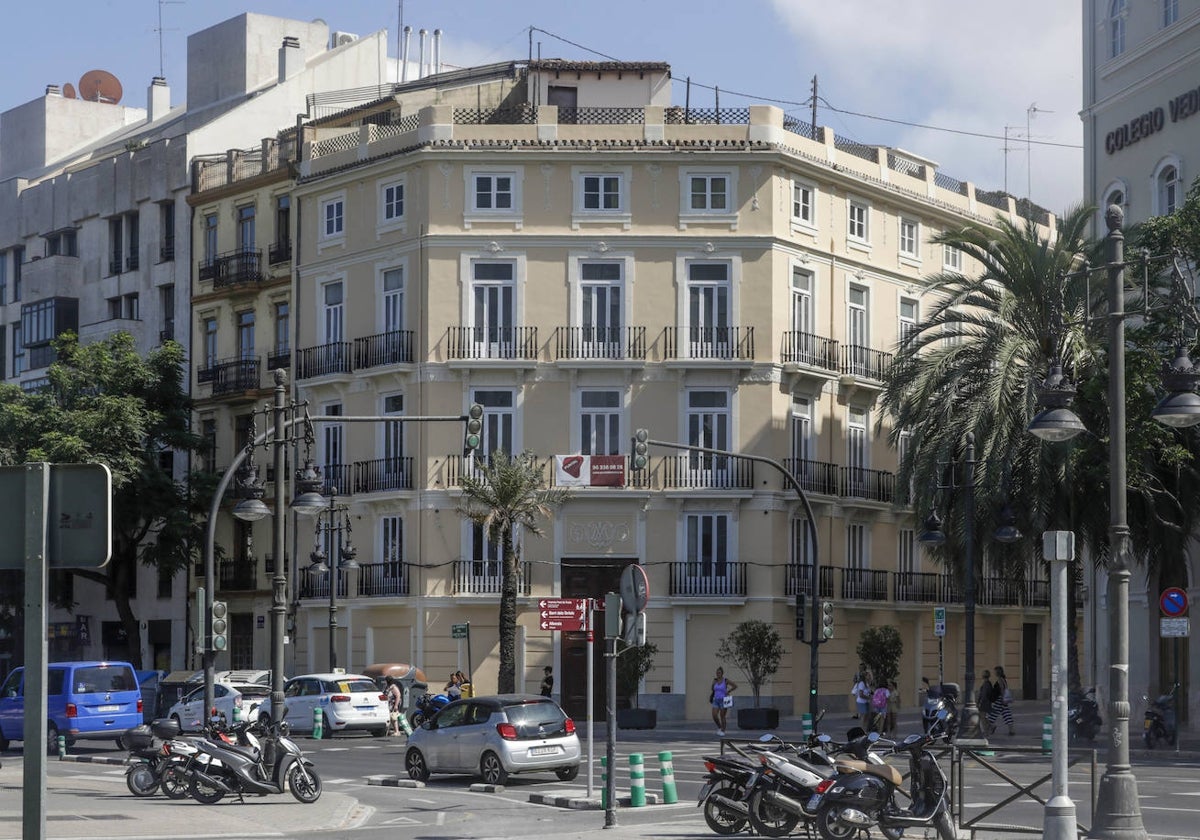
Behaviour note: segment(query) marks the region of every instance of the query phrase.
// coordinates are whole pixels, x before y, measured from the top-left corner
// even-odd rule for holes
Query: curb
[[[119,758],[108,756],[70,755],[59,757],[58,761],[82,763],[88,763],[112,765],[123,765],[127,763],[127,758]]]
[[[505,786],[486,783],[471,783],[468,789],[470,792],[493,793],[500,793],[505,790]]]
[[[367,785],[403,788],[423,788],[427,785],[423,782],[418,781],[405,777],[380,775],[366,776]]]
[[[587,798],[572,796],[568,794],[529,793],[529,803],[539,804],[575,810],[600,810],[602,806],[600,797]],[[631,809],[630,796],[617,796],[617,806]],[[646,800],[646,805],[658,805],[658,794],[648,792],[645,794]]]

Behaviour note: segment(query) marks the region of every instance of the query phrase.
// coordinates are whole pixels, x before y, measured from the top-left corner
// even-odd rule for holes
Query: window
[[[797,566],[807,566],[811,568],[812,559],[811,558],[812,545],[811,522],[805,518],[796,518],[791,521],[791,562]],[[798,587],[797,592],[811,593],[811,577],[797,582]]]
[[[10,256],[7,251],[0,251],[0,305],[7,304],[8,267]]]
[[[384,270],[382,278],[382,298],[383,333],[388,334],[397,333],[404,329],[405,319],[404,303],[405,295],[403,272],[402,268]]]
[[[344,235],[344,200],[340,197],[323,200],[320,205],[321,231],[321,238],[326,239],[339,238]]]
[[[792,430],[791,439],[791,456],[794,460],[793,472],[804,484],[804,475],[806,463],[812,460],[812,408],[812,399],[807,396],[792,394],[791,421]]]
[[[344,306],[343,283],[339,281],[325,283],[321,288],[322,312],[322,341],[326,344],[332,344],[342,342],[344,333]]]
[[[326,422],[320,424],[321,432],[322,473],[326,481],[326,487],[323,492],[327,494],[331,491],[338,495],[348,495],[350,491],[349,473],[344,463],[344,425],[335,423]],[[328,417],[342,416],[343,412],[341,403],[333,403],[325,406],[323,414]]]
[[[620,435],[621,395],[618,390],[586,390],[580,392],[580,453],[587,455],[619,455],[622,451]]]
[[[901,579],[910,578],[917,571],[916,562],[917,557],[915,532],[911,529],[900,529],[898,533],[897,571]]]
[[[632,175],[632,167],[627,167],[601,172],[588,171],[573,166],[574,202],[572,221],[573,227],[589,222],[613,223],[620,222],[627,230],[631,225],[631,216],[629,210],[628,188]]]
[[[1112,0],[1110,7],[1110,57],[1117,57],[1125,51],[1125,22],[1127,7],[1126,0]]]
[[[686,553],[683,580],[677,582],[684,587],[684,594],[735,594],[733,570],[730,566],[731,526],[730,515],[722,513],[688,514],[685,521],[685,547]]]
[[[204,366],[210,368],[215,367],[217,359],[217,334],[218,324],[217,319],[212,317],[203,319],[203,336],[204,358]]]
[[[400,472],[405,449],[404,444],[404,422],[386,422],[383,427],[383,457],[389,471]],[[394,394],[383,397],[382,413],[386,415],[404,415],[404,394]]]
[[[728,178],[724,175],[692,175],[689,179],[689,209],[696,211],[724,211],[728,209],[729,200],[728,193]]]
[[[580,263],[580,355],[590,358],[619,358],[624,355],[623,342],[623,281],[624,263],[617,261],[584,261]]]
[[[63,256],[78,257],[77,242],[77,233],[74,229],[52,233],[46,236],[45,253],[47,257],[56,256]]]
[[[119,320],[122,316],[122,300],[120,296],[106,298],[107,311],[109,320]]]
[[[1126,192],[1123,185],[1117,185],[1111,187],[1105,194],[1105,198],[1098,210],[1101,217],[1103,216],[1109,206],[1114,204],[1124,209],[1126,206]]]
[[[122,318],[129,320],[140,320],[140,297],[138,292],[127,294],[122,297]]]
[[[203,472],[216,473],[216,455],[217,451],[216,438],[216,420],[210,418],[202,420],[201,425],[202,449],[203,456],[202,465]]]
[[[51,343],[56,336],[67,330],[78,331],[78,300],[71,298],[49,298],[33,303],[23,305],[21,309],[21,328],[25,347],[28,352],[27,367],[31,369],[46,367],[55,360],[56,355]]]
[[[134,271],[139,268],[140,238],[140,217],[137,212],[128,214],[126,222],[127,232],[126,270]]]
[[[794,267],[792,271],[791,288],[791,329],[805,336],[811,337],[813,330],[813,276],[809,271]]]
[[[210,266],[214,264],[218,255],[218,218],[216,214],[209,214],[204,217],[204,240],[203,265]]]
[[[237,207],[238,250],[243,252],[255,250],[255,224],[256,210],[254,204]]]
[[[1178,0],[1162,0],[1163,15],[1162,22],[1163,27],[1170,26],[1178,20]]]
[[[380,197],[381,207],[380,214],[381,222],[385,224],[401,221],[404,217],[405,207],[405,181],[401,179],[383,183],[380,187]]]
[[[869,206],[861,201],[851,200],[848,203],[848,224],[847,235],[851,240],[861,243],[867,243],[869,239]]]
[[[175,288],[174,284],[159,287],[160,310],[163,327],[160,336],[160,341],[174,340],[175,306]]]
[[[863,571],[868,568],[867,541],[866,526],[861,523],[849,523],[846,527],[846,570]],[[856,578],[861,582],[864,578]],[[847,579],[848,584],[851,579]]]
[[[731,341],[730,284],[730,265],[725,262],[692,262],[687,265],[687,289],[689,358],[726,358],[732,355]]]
[[[901,255],[919,259],[919,223],[913,219],[901,217],[899,221],[899,250]]]
[[[583,209],[588,210],[621,210],[621,202],[620,177],[616,175],[587,175],[582,178],[582,189]]]
[[[0,380],[7,379],[7,345],[6,341],[7,325],[0,324]]]
[[[815,227],[815,201],[813,186],[800,181],[792,181],[792,202],[791,217],[792,223],[807,227]]]
[[[466,170],[466,192],[464,221],[468,228],[472,222],[516,221],[519,228],[522,205],[521,184],[522,172],[519,168],[498,170],[477,168]]]
[[[399,516],[385,516],[380,518],[380,565],[377,572],[366,580],[373,586],[380,586],[380,591],[371,594],[406,594],[404,567],[404,531],[403,518]]]
[[[509,174],[476,174],[474,178],[474,210],[511,210],[513,206],[513,177]]]
[[[472,523],[471,528],[471,562],[466,575],[467,579],[459,583],[459,590],[469,592],[490,592],[499,591],[502,574],[502,562],[501,545],[488,539],[481,525]]]
[[[515,265],[512,261],[498,262],[475,261],[472,265],[472,336],[473,352],[484,358],[510,358],[515,354],[516,346],[515,299],[516,295],[515,276]]]
[[[869,346],[870,342],[868,314],[869,292],[867,288],[852,284],[848,289],[847,308],[847,360],[850,366],[850,373],[860,376],[868,376],[871,371]]]
[[[729,392],[722,390],[697,390],[688,391],[685,422],[687,426],[687,442],[691,445],[712,449],[729,450],[731,439],[731,413]],[[725,471],[729,465],[727,456],[695,452],[689,452],[687,456],[690,469],[694,471]]]
[[[175,206],[173,202],[165,202],[160,205],[160,228],[161,232],[160,261],[165,262],[174,260],[175,252]]]
[[[1168,215],[1174,212],[1178,206],[1180,177],[1178,168],[1172,163],[1161,166],[1155,178],[1157,204],[1156,215]]]
[[[13,376],[17,377],[25,371],[25,348],[22,333],[21,323],[17,322],[12,325],[12,346],[13,368]]]
[[[241,360],[255,359],[255,311],[247,310],[237,313],[238,345],[238,355]]]
[[[943,269],[947,271],[962,272],[962,252],[957,248],[948,244],[943,244]]]
[[[117,217],[109,220],[109,275],[120,274],[122,270],[124,241],[122,217]]]
[[[865,409],[851,406],[848,411],[847,446],[847,476],[851,496],[864,496],[867,488],[867,459],[868,455],[867,432],[868,417]]]
[[[20,300],[22,296],[22,277],[25,249],[23,246],[18,246],[12,249],[13,263],[12,301],[16,302]]]
[[[517,444],[514,438],[515,418],[515,400],[513,390],[492,390],[478,389],[473,392],[472,401],[485,407],[484,424],[480,447],[476,457],[483,456],[490,459],[491,454],[498,450],[508,453],[513,453]]]
[[[899,323],[898,336],[900,345],[904,345],[916,334],[919,312],[919,303],[915,298],[901,297],[899,305]]]
[[[729,223],[732,229],[736,227],[736,171],[713,169],[692,169],[680,171],[681,204],[680,209],[680,226],[685,229],[689,222],[708,223],[716,221]]]
[[[287,300],[274,304],[274,342],[276,355],[287,353],[289,348],[290,312],[290,304]]]

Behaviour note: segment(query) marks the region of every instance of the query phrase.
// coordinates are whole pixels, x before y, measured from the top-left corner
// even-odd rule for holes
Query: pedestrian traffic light
[[[806,596],[802,593],[795,594],[795,605],[796,609],[795,622],[795,637],[797,641],[805,642],[805,616]]]
[[[826,600],[821,602],[820,606],[821,620],[821,635],[824,640],[832,639],[834,632],[834,604],[830,601]]]
[[[468,410],[464,440],[464,457],[472,456],[481,445],[482,423],[484,408],[480,403],[472,403]]]
[[[226,602],[214,600],[212,604],[210,625],[211,637],[211,646],[214,651],[222,651],[228,648],[228,610]]]
[[[649,433],[647,429],[640,428],[635,431],[633,442],[633,453],[631,461],[631,469],[638,470],[642,470],[646,468],[648,464],[648,443]]]

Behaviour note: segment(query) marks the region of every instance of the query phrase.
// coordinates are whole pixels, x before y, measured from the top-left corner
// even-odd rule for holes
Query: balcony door
[[[515,404],[514,393],[510,390],[475,390],[472,399],[484,407],[483,430],[479,454],[489,460],[495,451],[500,450],[508,454],[514,454]]]
[[[722,513],[699,513],[687,515],[685,522],[685,545],[686,555],[681,575],[676,579],[676,593],[699,595],[705,594],[724,595],[733,594],[732,570],[729,563],[730,541],[730,516]]]
[[[731,354],[729,267],[727,263],[693,263],[688,266],[688,316],[689,358],[729,358]]]
[[[399,488],[404,486],[404,422],[386,422],[383,427],[383,467],[385,486],[389,488]],[[383,414],[401,416],[404,412],[404,395],[390,395],[383,398]]]
[[[687,440],[690,445],[714,449],[730,450],[730,396],[728,392],[715,390],[689,390],[686,420],[687,426]],[[691,452],[687,456],[689,468],[693,473],[698,473],[699,486],[724,486],[723,478],[727,475],[729,468],[729,457],[722,455]]]
[[[473,311],[473,335],[474,355],[485,358],[507,358],[513,355],[515,332],[515,304],[514,267],[512,263],[475,263],[474,268],[474,277],[472,293]]]
[[[866,376],[868,372],[869,323],[868,318],[868,292],[866,288],[852,285],[848,290],[847,330],[850,373],[859,376]]]
[[[791,297],[791,321],[790,328],[793,332],[793,352],[795,361],[810,364],[816,363],[816,349],[813,330],[812,274],[797,268],[792,272]]]
[[[863,496],[866,490],[867,474],[867,411],[861,408],[850,407],[848,414],[847,439],[847,479],[849,495],[856,496]]]
[[[619,358],[623,356],[622,345],[622,264],[615,262],[586,262],[581,264],[581,348],[583,356],[589,358]]]

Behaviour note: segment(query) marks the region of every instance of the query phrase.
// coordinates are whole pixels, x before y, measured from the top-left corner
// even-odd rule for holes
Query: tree
[[[481,463],[477,474],[465,475],[462,480],[463,500],[458,512],[482,528],[489,542],[499,545],[502,562],[501,594],[498,627],[500,653],[497,686],[498,693],[512,693],[516,688],[515,647],[518,585],[521,551],[518,535],[522,530],[539,537],[543,533],[538,520],[547,518],[569,498],[569,491],[559,488],[547,487],[542,468],[533,454],[527,451],[515,456],[496,450],[489,459]]]
[[[871,672],[876,686],[889,686],[898,678],[900,658],[903,652],[902,638],[896,628],[891,626],[870,627],[862,632],[856,650],[860,664]]]
[[[730,634],[720,641],[716,654],[719,659],[730,661],[744,673],[752,689],[755,707],[760,707],[760,690],[770,677],[776,673],[783,654],[783,647],[779,634],[773,626],[761,620],[747,620],[736,625]]]
[[[617,691],[618,697],[626,700],[631,707],[638,707],[637,689],[644,676],[652,669],[654,658],[658,651],[657,644],[649,642],[640,646],[629,646],[622,640],[617,641]]]
[[[182,346],[172,340],[142,357],[129,333],[119,333],[103,341],[81,346],[73,334],[65,334],[54,343],[58,359],[47,368],[48,386],[28,393],[14,385],[0,385],[0,462],[104,463],[113,475],[113,533],[111,561],[102,569],[71,569],[69,574],[101,584],[113,601],[129,639],[130,659],[138,669],[142,666],[139,623],[129,597],[139,564],[156,567],[162,576],[171,577],[185,567],[202,541],[200,514],[206,507],[202,479],[192,483],[175,480],[164,456],[170,453],[186,455],[200,449],[202,440],[190,431],[191,402],[184,387],[185,357]]]

